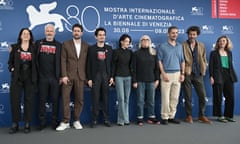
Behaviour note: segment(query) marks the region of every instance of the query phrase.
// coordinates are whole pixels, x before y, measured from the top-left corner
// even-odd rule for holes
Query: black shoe
[[[137,125],[142,126],[143,126],[143,119],[141,118],[137,118]]]
[[[26,127],[25,125],[24,129],[24,133],[26,133],[26,134],[31,132],[31,130],[30,126]]]
[[[111,123],[108,121],[104,121],[104,125],[107,127],[111,127]]]
[[[40,130],[40,131],[46,128],[46,124],[40,124],[40,127],[39,125],[38,130]]]
[[[57,126],[58,128],[59,122],[54,122],[51,124],[51,128],[54,130],[56,130]]]
[[[179,121],[175,119],[168,119],[168,122],[171,123],[176,124],[180,124],[180,121]]]
[[[124,126],[124,124],[123,123],[119,123],[116,125],[120,126]]]
[[[150,124],[158,124],[159,126],[160,122],[157,118],[150,118],[152,117],[148,118],[147,123]]]
[[[95,128],[97,124],[97,121],[92,121],[90,125],[91,128]]]
[[[167,119],[163,119],[161,124],[166,125],[168,125],[168,120]]]
[[[16,127],[11,127],[9,130],[9,134],[13,134],[18,132],[19,129],[18,126],[14,126]]]
[[[26,121],[24,129],[24,133],[30,133],[31,131],[30,124],[31,123],[27,122]]]
[[[124,123],[124,125],[128,125],[127,126],[131,124],[129,123]]]

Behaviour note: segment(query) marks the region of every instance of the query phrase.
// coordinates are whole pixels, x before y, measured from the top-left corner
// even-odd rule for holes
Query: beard
[[[74,35],[73,37],[74,39],[79,40],[81,37],[78,35]]]

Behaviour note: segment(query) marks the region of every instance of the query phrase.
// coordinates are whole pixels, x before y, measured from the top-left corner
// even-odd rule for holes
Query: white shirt
[[[79,58],[81,50],[81,42],[79,42],[79,43],[74,40],[74,44],[76,49],[77,55],[78,59]]]

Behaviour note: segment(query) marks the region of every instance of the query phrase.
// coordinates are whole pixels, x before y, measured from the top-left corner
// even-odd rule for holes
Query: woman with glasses
[[[137,96],[137,123],[140,127],[141,126],[143,125],[144,113],[144,105],[146,105],[148,118],[147,122],[151,124],[160,124],[160,121],[156,119],[155,112],[155,90],[157,87],[159,83],[159,67],[155,49],[152,48],[152,43],[150,37],[147,35],[143,35],[140,39],[139,45],[139,49],[134,53],[133,60],[133,87],[136,88]]]

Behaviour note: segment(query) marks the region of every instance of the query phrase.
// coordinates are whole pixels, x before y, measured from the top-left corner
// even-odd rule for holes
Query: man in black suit
[[[94,127],[97,123],[97,119],[99,112],[98,106],[99,104],[100,97],[101,97],[103,105],[102,109],[103,111],[104,119],[104,123],[107,127],[111,126],[109,121],[108,118],[109,118],[108,111],[108,103],[109,89],[109,85],[112,85],[113,81],[113,79],[110,74],[111,74],[111,67],[112,51],[112,47],[108,45],[105,44],[106,32],[107,31],[103,28],[97,28],[95,32],[95,37],[97,41],[96,44],[95,44],[90,47],[89,47],[87,59],[87,74],[88,84],[91,89],[92,95],[92,120],[91,127]]]

